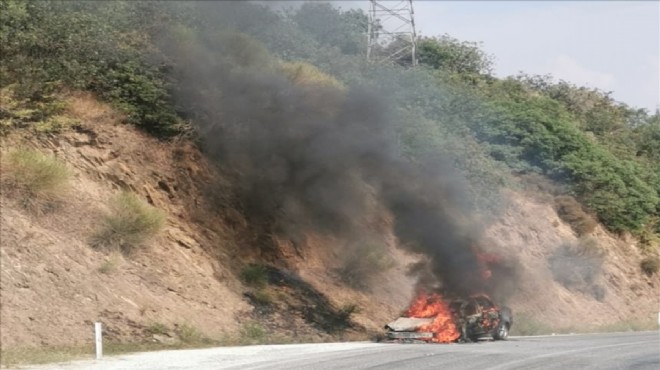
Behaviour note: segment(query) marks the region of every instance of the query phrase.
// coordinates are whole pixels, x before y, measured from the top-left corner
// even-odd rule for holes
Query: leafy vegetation
[[[251,344],[262,343],[266,336],[266,332],[264,328],[260,324],[256,322],[248,322],[243,324],[240,330],[240,336],[241,334],[240,342],[244,344]]]
[[[171,103],[162,71],[155,65],[148,62],[151,38],[159,31],[158,26],[166,23],[145,23],[145,19],[154,19],[164,15],[155,4],[146,2],[132,5],[128,3],[78,2],[57,2],[53,1],[31,2],[4,0],[0,2],[0,41],[3,46],[3,61],[0,67],[1,88],[15,83],[17,96],[38,102],[49,87],[61,85],[95,92],[101,97],[114,103],[128,114],[129,121],[156,134],[165,135],[174,133],[179,122]],[[145,16],[153,11],[152,16]]]
[[[182,325],[177,325],[175,331],[179,339],[183,344],[190,345],[210,344],[211,340],[205,337],[198,329],[191,325],[187,324],[180,324]]]
[[[241,280],[247,285],[252,287],[261,288],[265,287],[268,283],[268,275],[267,271],[263,265],[255,264],[249,264],[242,269],[240,273]]]
[[[233,76],[244,78],[260,71],[275,71],[297,84],[322,83],[345,92],[364,86],[386,92],[386,99],[395,116],[398,150],[412,163],[447,162],[465,174],[470,206],[481,210],[498,210],[500,188],[514,186],[517,180],[511,175],[539,174],[565,186],[563,196],[571,196],[613,232],[631,232],[643,239],[646,246],[657,245],[660,225],[660,116],[616,102],[605,92],[555,81],[549,76],[518,76],[500,79],[491,75],[493,61],[476,43],[457,40],[448,35],[420,38],[418,50],[419,69],[404,68],[410,62],[402,59],[397,66],[368,65],[363,55],[367,18],[361,10],[340,10],[328,4],[310,3],[279,13],[260,3],[128,2],[73,2],[0,0],[0,41],[3,45],[3,59],[0,69],[0,88],[9,88],[20,107],[0,110],[3,131],[41,121],[41,130],[56,131],[67,123],[59,122],[53,92],[63,88],[87,90],[120,108],[131,122],[156,135],[167,136],[178,133],[183,122],[207,119],[210,112],[199,109],[200,104],[228,94],[223,88],[197,77],[197,83],[185,86],[176,67],[190,62],[210,70],[230,70]],[[575,219],[579,234],[588,233],[593,226],[586,216],[566,210],[565,215]],[[309,104],[328,103],[327,114],[334,114],[327,97],[341,98],[341,94],[308,96]]]
[[[141,200],[137,195],[131,192],[122,192],[111,201],[110,208],[110,212],[103,217],[101,227],[93,236],[91,241],[92,247],[118,249],[123,253],[130,254],[145,241],[150,237],[154,236],[162,229],[165,219],[164,213]]]

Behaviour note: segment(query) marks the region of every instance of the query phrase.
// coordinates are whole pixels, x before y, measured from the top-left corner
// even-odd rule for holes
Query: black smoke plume
[[[173,66],[178,109],[196,125],[206,152],[223,170],[234,177],[234,193],[251,225],[265,233],[282,234],[300,241],[309,230],[361,241],[369,232],[361,221],[373,217],[369,200],[376,200],[393,214],[395,233],[401,245],[428,256],[429,267],[444,293],[462,295],[485,291],[489,287],[480,274],[481,266],[477,256],[480,227],[471,223],[469,212],[464,204],[465,186],[459,173],[441,158],[427,158],[413,162],[401,155],[395,131],[397,115],[380,93],[361,86],[343,88],[327,84],[296,84],[277,68],[277,62],[254,41],[240,34],[225,32],[212,38],[171,35],[163,44]]]

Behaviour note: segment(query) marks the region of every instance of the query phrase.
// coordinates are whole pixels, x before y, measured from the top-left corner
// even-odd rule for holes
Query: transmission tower
[[[413,66],[417,66],[416,53],[416,33],[412,0],[386,1],[370,0],[370,7],[368,13],[368,41],[367,58],[370,62],[381,63],[399,63],[405,60]]]

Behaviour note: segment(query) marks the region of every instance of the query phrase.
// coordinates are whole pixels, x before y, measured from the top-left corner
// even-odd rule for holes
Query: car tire
[[[508,338],[509,332],[509,327],[508,323],[502,322],[498,325],[498,326],[496,330],[493,335],[494,340],[505,340]]]

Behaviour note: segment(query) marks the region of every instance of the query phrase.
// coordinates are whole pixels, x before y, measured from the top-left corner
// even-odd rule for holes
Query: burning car
[[[513,321],[511,310],[507,307],[499,307],[493,303],[489,297],[483,294],[472,296],[466,299],[459,299],[451,301],[446,301],[438,294],[431,294],[421,293],[401,317],[385,326],[388,331],[387,337],[391,340],[402,342],[424,342],[443,343],[476,341],[483,337],[491,337],[496,340],[506,340]]]

